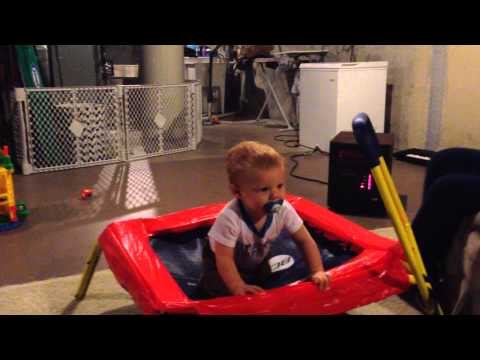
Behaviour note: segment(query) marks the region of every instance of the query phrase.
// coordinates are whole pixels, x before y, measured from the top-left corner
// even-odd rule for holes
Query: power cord
[[[316,182],[328,186],[328,182],[323,181],[321,180],[295,175],[292,173],[295,171],[299,164],[297,160],[294,160],[298,157],[310,156],[317,152],[317,151],[323,154],[325,152],[321,151],[318,147],[312,151],[308,153],[301,154],[297,154],[290,156],[290,160],[294,162],[295,164],[290,171],[290,175],[296,178],[303,180],[312,182]]]
[[[316,182],[328,186],[328,182],[312,178],[302,177],[304,176],[295,175],[294,172],[300,164],[296,159],[300,157],[310,156],[317,152],[324,155],[328,155],[328,152],[323,151],[318,147],[314,148],[300,144],[299,141],[298,130],[293,130],[297,134],[283,134],[275,136],[273,140],[283,142],[285,147],[291,148],[304,147],[313,151],[301,154],[295,154],[290,156],[289,158],[294,164],[289,174],[293,177],[303,180],[312,182]],[[293,143],[293,145],[289,144]]]
[[[300,146],[299,141],[298,135],[291,135],[281,134],[283,135],[278,135],[274,137],[274,140],[284,142],[284,146],[291,148],[295,148]],[[295,138],[292,140],[284,139],[282,139],[286,137],[287,138]],[[293,143],[291,142],[295,143],[292,145],[288,145],[289,143]],[[295,130],[289,130],[292,131],[297,131]]]

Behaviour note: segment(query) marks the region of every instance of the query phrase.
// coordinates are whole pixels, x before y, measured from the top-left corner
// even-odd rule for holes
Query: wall
[[[479,148],[480,140],[480,94],[478,90],[480,77],[480,45],[423,45],[391,46],[357,46],[357,61],[385,60],[389,62],[388,82],[394,84],[394,93],[392,115],[392,130],[395,134],[396,148],[401,149],[414,147],[438,150],[450,147],[466,147]]]
[[[480,46],[476,45],[449,45],[447,53],[447,67],[445,93],[442,116],[443,118],[439,147],[443,148],[457,146],[463,146],[476,148],[480,148],[480,93],[479,89],[480,83]]]
[[[432,45],[385,45],[379,46],[365,45],[356,47],[356,61],[388,61],[387,83],[393,84],[391,130],[394,135],[396,149],[417,148],[425,148],[426,145],[431,93],[431,81]]]

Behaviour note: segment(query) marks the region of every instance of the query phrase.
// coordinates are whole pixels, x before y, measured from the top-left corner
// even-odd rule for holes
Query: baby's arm
[[[304,254],[307,263],[310,269],[311,273],[312,281],[317,285],[323,290],[329,286],[330,280],[330,275],[324,271],[323,263],[321,257],[320,252],[316,243],[304,225],[302,225],[298,231],[292,235],[293,239],[299,244]]]
[[[227,287],[233,295],[240,295],[253,294],[264,291],[263,289],[254,285],[249,285],[244,282],[239,273],[234,261],[234,248],[229,247],[216,242],[215,245],[215,255],[217,268],[220,275]]]

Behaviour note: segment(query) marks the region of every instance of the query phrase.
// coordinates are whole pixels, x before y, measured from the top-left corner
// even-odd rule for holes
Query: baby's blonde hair
[[[227,154],[226,163],[227,171],[230,183],[234,184],[238,184],[238,178],[249,174],[251,170],[264,170],[279,167],[284,167],[285,163],[284,158],[274,149],[268,145],[254,141],[243,141],[230,149]]]

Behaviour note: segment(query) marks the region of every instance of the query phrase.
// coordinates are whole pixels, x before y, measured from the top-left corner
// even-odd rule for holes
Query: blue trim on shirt
[[[241,215],[241,216],[243,220],[246,224],[249,229],[256,235],[261,238],[262,238],[266,235],[265,234],[270,227],[272,223],[273,218],[273,214],[268,212],[266,221],[264,225],[260,231],[256,228],[252,220],[245,209],[243,204],[241,200],[239,198],[238,201],[239,207]]]

